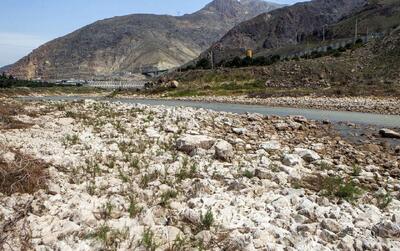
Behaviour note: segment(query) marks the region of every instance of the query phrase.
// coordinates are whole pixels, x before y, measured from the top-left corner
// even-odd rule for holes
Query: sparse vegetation
[[[155,251],[159,246],[155,238],[155,235],[153,231],[149,228],[144,230],[141,241],[140,240],[139,245],[143,246],[146,250],[147,251]]]
[[[137,200],[134,196],[130,196],[129,199],[129,204],[130,202],[128,209],[129,214],[130,218],[133,218],[140,214],[142,212],[143,208],[139,206]]]
[[[173,190],[170,190],[163,192],[160,197],[162,198],[161,199],[160,205],[164,206],[164,207],[168,205],[170,199],[173,199],[177,197],[178,195],[177,191]]]
[[[10,195],[16,193],[27,193],[31,194],[41,189],[45,189],[46,187],[48,177],[47,164],[40,160],[35,159],[30,156],[14,150],[8,149],[9,152],[15,156],[13,161],[7,161],[0,157],[0,193]],[[4,146],[0,146],[1,148],[6,149]]]
[[[208,230],[213,226],[214,222],[214,216],[211,210],[206,210],[208,211],[204,214],[205,215],[201,214],[201,229],[206,230]]]
[[[243,176],[249,179],[252,179],[254,177],[254,173],[253,172],[249,170],[245,170],[243,173]]]

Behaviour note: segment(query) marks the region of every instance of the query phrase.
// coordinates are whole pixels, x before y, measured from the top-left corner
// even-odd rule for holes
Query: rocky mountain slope
[[[256,51],[259,50],[271,49],[300,43],[309,35],[327,25],[334,24],[363,6],[368,2],[365,0],[313,0],[313,1],[297,4],[262,14],[250,20],[245,21],[231,29],[228,33],[211,47],[218,60],[238,55],[238,53],[243,54],[243,49],[251,48]],[[202,55],[207,55],[208,51]]]
[[[21,78],[37,78],[54,79],[75,77],[76,78],[85,78],[103,75],[107,76],[125,72],[137,72],[149,67],[156,67],[160,69],[172,68],[195,58],[236,24],[262,13],[281,7],[280,5],[257,0],[215,0],[199,11],[194,13],[178,17],[163,15],[137,14],[112,18],[99,21],[78,30],[66,36],[54,40],[38,48],[15,64],[8,72]]]

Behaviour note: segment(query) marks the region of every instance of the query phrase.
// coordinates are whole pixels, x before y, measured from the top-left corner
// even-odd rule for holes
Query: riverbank
[[[256,114],[236,114],[184,107],[172,107],[120,104],[87,100],[78,102],[28,102],[20,104],[25,110],[10,116],[24,124],[23,128],[1,128],[0,141],[1,146],[0,167],[12,167],[24,155],[36,160],[37,167],[45,169],[45,186],[32,187],[31,194],[22,194],[7,190],[0,193],[0,227],[3,234],[0,243],[6,251],[11,248],[96,250],[103,249],[129,250],[258,250],[291,248],[295,250],[362,250],[366,249],[387,250],[400,248],[400,188],[398,182],[400,175],[400,152],[395,148],[368,144],[354,145],[341,138],[331,125],[298,117],[263,116]],[[4,105],[21,101],[1,100]]]
[[[210,96],[188,97],[178,97],[146,96],[138,96],[141,98],[160,98],[168,100],[185,100],[190,101],[213,102],[237,104],[260,105],[276,107],[305,108],[324,110],[345,111],[382,114],[395,115],[400,115],[400,99],[396,98],[378,97],[315,97],[311,96],[297,97],[280,97],[258,98],[250,98],[246,96]],[[130,97],[129,95],[125,95],[117,95],[120,97]]]
[[[324,110],[341,111],[345,111],[394,115],[400,115],[400,99],[393,97],[376,97],[372,96],[362,97],[323,97],[311,96],[289,97],[277,97],[253,98],[246,96],[195,96],[171,97],[160,94],[154,95],[137,92],[123,91],[109,91],[97,89],[75,87],[66,89],[60,88],[51,89],[29,90],[22,89],[10,91],[3,94],[4,97],[29,96],[37,97],[56,96],[69,96],[92,97],[125,98],[132,98],[162,100],[172,100],[193,101],[236,104],[259,105],[274,107],[303,108]]]

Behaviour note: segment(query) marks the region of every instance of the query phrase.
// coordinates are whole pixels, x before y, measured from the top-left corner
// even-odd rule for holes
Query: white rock
[[[301,166],[303,162],[302,158],[299,155],[295,154],[285,154],[282,161],[283,164],[289,166]]]
[[[192,209],[188,209],[187,207],[181,214],[183,218],[193,224],[198,224],[200,221],[200,214]]]
[[[372,231],[377,235],[383,238],[400,238],[400,223],[396,223],[388,221],[384,222],[382,222],[376,225],[372,228]]]
[[[216,139],[210,137],[205,135],[184,135],[178,139],[176,143],[176,147],[180,150],[189,154],[194,150],[197,148],[201,148],[207,150],[211,148],[214,144],[215,143]]]
[[[273,140],[269,141],[268,141],[261,144],[260,147],[261,148],[267,151],[274,151],[279,150],[281,149],[281,145],[279,141]]]
[[[224,140],[218,140],[214,146],[215,148],[215,152],[216,158],[217,158],[224,161],[230,161],[233,157],[234,153],[233,148],[231,144]]]
[[[245,128],[233,128],[232,131],[237,134],[240,135],[242,135],[247,133],[247,129]]]
[[[299,148],[295,148],[294,152],[306,161],[311,162],[318,160],[322,159],[321,158],[317,153],[311,150],[307,149]]]
[[[326,229],[334,233],[338,233],[342,230],[341,226],[336,220],[328,219],[324,219],[321,223],[321,227],[324,229]]]
[[[157,131],[153,128],[146,128],[145,132],[148,137],[153,139],[161,137],[160,136],[160,135],[158,131]]]
[[[10,164],[15,161],[15,159],[16,155],[12,152],[7,152],[3,154],[2,153],[1,157],[6,163]]]

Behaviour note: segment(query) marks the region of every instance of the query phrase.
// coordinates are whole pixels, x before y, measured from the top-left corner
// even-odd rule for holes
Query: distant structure
[[[246,52],[246,57],[251,58],[253,58],[253,50],[251,49],[247,49]]]

